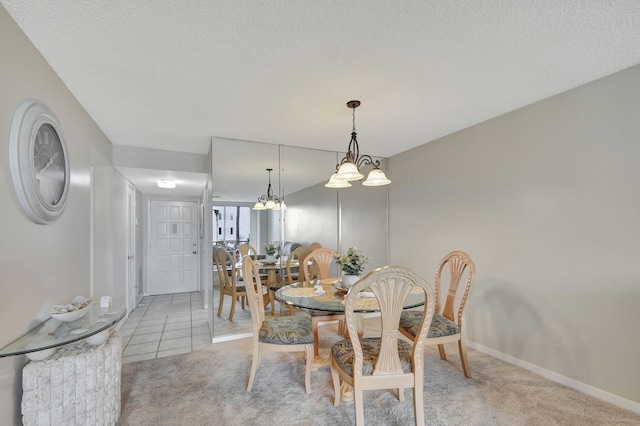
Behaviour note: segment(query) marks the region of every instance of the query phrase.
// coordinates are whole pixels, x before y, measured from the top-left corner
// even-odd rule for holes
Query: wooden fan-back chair
[[[258,269],[253,261],[249,256],[244,256],[243,261],[243,269],[247,284],[248,302],[251,314],[253,329],[253,357],[247,392],[251,391],[262,352],[268,351],[277,352],[304,352],[306,360],[305,369],[305,388],[307,394],[311,393],[310,379],[313,360],[313,334],[311,320],[308,316],[297,315],[293,316],[265,316],[264,305],[262,294],[262,285]]]
[[[309,247],[310,247],[311,250],[316,250],[314,249],[322,248],[322,245],[318,242],[312,242]]]
[[[305,261],[301,264],[304,280],[309,281],[313,279],[324,279],[331,278],[330,275],[331,264],[335,257],[338,256],[337,252],[328,248],[319,248],[311,252]],[[318,326],[320,322],[338,320],[340,321],[339,332],[342,332],[343,326],[344,314],[314,310],[309,311],[312,319],[314,335],[314,355],[319,355],[318,340]]]
[[[446,360],[446,355],[443,343],[457,342],[464,374],[468,378],[472,378],[468,363],[465,340],[463,332],[463,313],[475,271],[475,267],[469,256],[464,251],[452,251],[442,259],[437,268],[435,278],[435,314],[425,342],[428,345],[437,345],[441,359]],[[415,311],[404,311],[401,317],[400,324],[400,331],[414,341],[417,328],[421,321],[421,312]],[[449,267],[449,273],[450,279],[448,289],[442,289],[442,273],[445,265]],[[462,297],[456,297],[460,289],[459,285],[466,270],[467,276]],[[441,311],[439,300],[441,293],[446,290],[446,299]],[[459,304],[456,310],[455,303],[459,298]]]
[[[414,388],[414,409],[416,425],[424,425],[423,389],[424,373],[424,342],[434,311],[434,299],[432,287],[423,279],[407,268],[391,266],[387,266],[372,271],[354,285],[345,298],[345,316],[350,340],[343,340],[334,344],[331,349],[330,360],[331,372],[334,388],[334,405],[339,406],[341,395],[341,383],[353,386],[353,393],[356,425],[364,425],[364,390],[375,389],[398,389],[398,399],[404,401],[404,388]],[[381,327],[380,336],[363,338],[359,337],[355,310],[358,299],[358,293],[365,289],[374,293],[380,307]],[[406,298],[412,291],[423,291],[426,301],[421,312],[422,316],[413,345],[402,338],[398,329],[400,318]]]

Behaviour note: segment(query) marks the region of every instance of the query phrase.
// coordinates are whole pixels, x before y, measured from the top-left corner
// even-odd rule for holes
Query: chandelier
[[[353,127],[347,153],[336,166],[336,171],[325,185],[325,187],[332,188],[343,188],[352,186],[350,181],[361,180],[364,176],[360,173],[359,169],[364,166],[372,165],[374,168],[369,173],[362,185],[369,186],[381,186],[390,184],[391,182],[380,168],[380,160],[373,160],[371,156],[367,155],[360,156],[358,142],[356,137],[355,118],[355,109],[362,103],[357,100],[347,101],[347,106],[353,110],[352,115]]]
[[[286,206],[284,200],[280,200],[278,196],[273,194],[270,176],[272,168],[267,168],[269,175],[269,181],[268,186],[267,193],[260,196],[255,204],[252,209],[255,210],[286,210]]]

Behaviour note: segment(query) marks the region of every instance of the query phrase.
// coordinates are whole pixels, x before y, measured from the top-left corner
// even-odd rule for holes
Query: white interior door
[[[149,262],[149,289],[151,295],[197,291],[198,263],[197,249],[198,225],[197,202],[185,201],[162,201],[152,200],[150,206],[150,239]]]

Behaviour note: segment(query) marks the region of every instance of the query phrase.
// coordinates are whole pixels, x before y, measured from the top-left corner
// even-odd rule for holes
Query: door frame
[[[126,198],[126,207],[127,211],[126,216],[126,257],[125,271],[126,289],[126,301],[127,311],[130,312],[136,307],[139,301],[136,289],[139,284],[137,278],[136,245],[136,226],[137,222],[136,215],[136,190],[130,182],[127,182]],[[131,241],[131,247],[128,245]]]

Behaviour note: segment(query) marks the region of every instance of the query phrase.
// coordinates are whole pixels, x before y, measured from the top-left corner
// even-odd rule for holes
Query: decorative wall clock
[[[68,156],[60,124],[51,110],[41,102],[34,100],[25,100],[18,107],[13,118],[10,132],[9,155],[11,174],[16,195],[23,210],[30,219],[39,224],[48,224],[59,218],[65,207],[69,186],[70,177]]]

